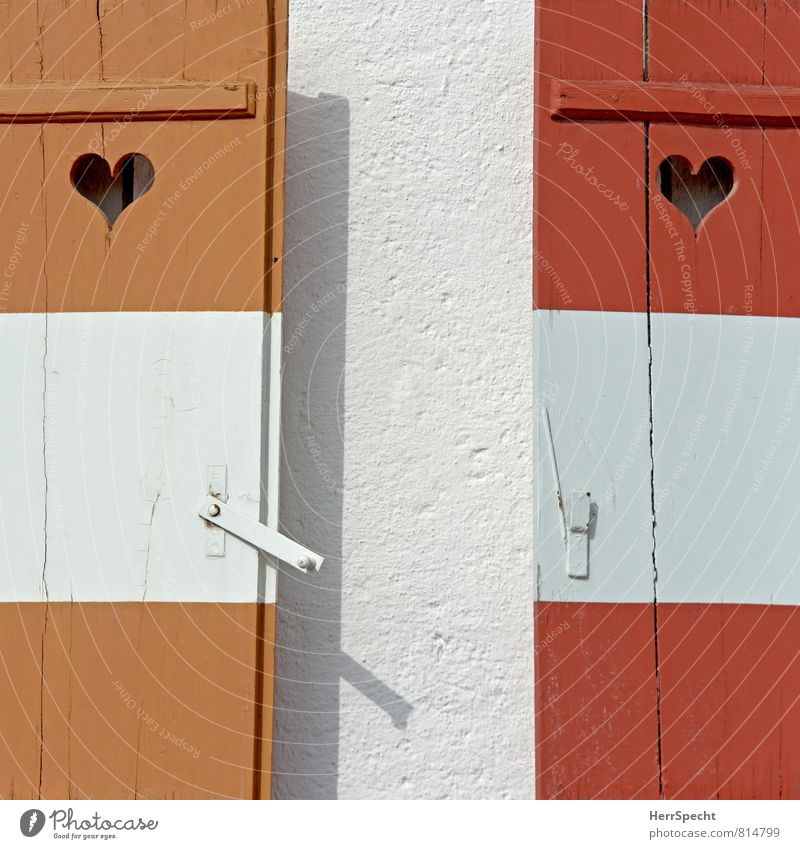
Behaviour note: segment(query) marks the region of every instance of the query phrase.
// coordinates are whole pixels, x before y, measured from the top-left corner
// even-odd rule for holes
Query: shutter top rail
[[[115,120],[135,121],[221,119],[254,117],[256,109],[256,86],[254,82],[163,81],[155,80],[130,82],[50,83],[11,84],[0,86],[0,124],[58,122],[97,122]]]
[[[604,121],[635,121],[763,127],[800,127],[800,88],[747,85],[696,83],[688,80],[672,83],[623,80],[566,80],[552,79],[550,85],[550,112],[553,119]]]

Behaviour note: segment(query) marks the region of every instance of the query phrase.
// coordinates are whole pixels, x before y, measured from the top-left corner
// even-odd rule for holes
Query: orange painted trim
[[[38,85],[0,85],[0,124],[14,123],[75,122],[178,120],[197,120],[251,118],[256,114],[256,83],[248,81],[225,83],[195,81],[187,82],[169,82],[154,80],[134,83],[77,83],[73,85],[42,83]]]
[[[796,127],[800,122],[800,90],[795,87],[773,87],[753,85],[742,85],[648,82],[621,80],[552,80],[550,86],[550,111],[553,118],[586,120],[641,121],[693,124],[774,127]]]
[[[271,764],[272,736],[254,735],[255,722],[271,728],[274,667],[275,605],[242,604],[120,603],[3,603],[0,607],[0,684],[5,695],[0,720],[0,798],[102,799],[165,798],[248,798],[270,796],[269,778],[256,774],[256,764]],[[259,657],[259,642],[266,648]]]
[[[266,311],[270,313],[281,312],[283,295],[283,273],[285,218],[286,123],[288,76],[288,0],[270,0],[268,14],[269,22],[269,79],[274,90],[267,104],[268,151],[267,219],[266,224],[267,238],[265,264],[267,275]]]

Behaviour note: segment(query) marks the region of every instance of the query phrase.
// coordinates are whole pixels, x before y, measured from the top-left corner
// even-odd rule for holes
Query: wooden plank
[[[274,313],[282,311],[285,213],[286,127],[288,84],[288,0],[270,0],[270,10],[268,32],[269,40],[268,53],[270,57],[269,88],[271,95],[266,101],[266,113],[265,118],[269,134],[267,172],[267,203],[266,214],[267,250],[265,266],[269,271],[266,302],[268,312]]]
[[[252,798],[254,782],[254,703],[257,633],[261,604],[129,603],[100,604],[61,602],[48,604],[39,641],[43,665],[41,798],[77,799]],[[21,666],[25,657],[21,652],[18,660],[10,659],[14,671],[24,682]],[[274,629],[274,605],[268,605],[266,629]],[[30,617],[38,615],[45,605],[30,605]],[[264,708],[271,721],[271,700]],[[274,676],[271,664],[264,674]]]
[[[274,570],[259,574],[257,553],[229,538],[225,558],[209,562],[201,552],[205,529],[193,513],[210,463],[233,463],[231,494],[260,514],[264,310],[275,249],[266,232],[283,199],[270,182],[283,169],[280,155],[270,162],[271,144],[281,144],[286,57],[269,57],[272,42],[285,45],[285,3],[247,3],[222,24],[214,0],[169,4],[78,1],[65,3],[10,4],[7,73],[10,94],[39,102],[44,126],[12,124],[0,134],[8,187],[0,216],[6,253],[15,266],[0,309],[0,341],[14,365],[2,380],[10,410],[2,430],[13,445],[9,458],[31,491],[11,476],[2,498],[3,514],[16,520],[3,559],[1,678],[9,698],[0,726],[0,794],[44,798],[266,797],[270,792],[274,632]],[[124,210],[110,231],[104,217],[70,182],[77,159],[93,152],[114,168],[132,151],[148,157],[156,170],[152,188]],[[199,91],[204,107],[165,124],[154,95],[144,121],[129,114],[153,79],[160,81],[157,96],[175,97],[190,110]],[[66,126],[41,105],[42,91],[92,120]],[[250,110],[241,122],[208,120],[234,96]],[[169,477],[175,499],[152,497]],[[271,37],[266,23],[279,7],[284,17]],[[20,252],[14,240],[22,222],[28,239]],[[221,381],[217,367],[238,370]],[[16,452],[22,430],[31,443]],[[279,95],[273,75],[279,73],[284,89]]]
[[[281,392],[283,319],[282,314],[285,218],[286,124],[287,116],[288,76],[289,0],[268,0],[266,7],[267,19],[266,23],[269,97],[264,100],[264,119],[268,135],[265,196],[266,234],[265,257],[266,285],[265,310],[271,314],[269,338],[269,415],[266,456],[261,462],[271,464],[267,472],[267,523],[278,527],[280,496],[280,466],[275,463],[281,441]],[[271,799],[273,784],[272,762],[275,720],[273,707],[275,695],[276,610],[274,606],[260,605],[256,629],[258,641],[256,660],[257,670],[256,691],[253,799]]]
[[[0,486],[0,524],[2,542],[0,546],[0,600],[27,600],[41,598],[43,569],[41,565],[45,555],[46,479],[43,446],[43,425],[45,421],[45,376],[43,365],[46,349],[45,333],[46,321],[44,315],[0,314],[0,355],[10,366],[0,371],[0,397],[5,399],[6,413],[0,421],[0,446],[5,454],[3,466],[5,470]]]
[[[98,7],[99,17],[97,25],[102,33],[102,76],[103,80],[181,79],[185,77],[183,63],[176,62],[176,57],[184,55],[186,29],[196,17],[196,0],[103,0]],[[217,75],[208,79],[220,79]]]
[[[216,83],[212,82],[165,82],[154,80],[135,84],[117,83],[104,83],[51,86],[45,84],[37,86],[11,85],[0,86],[0,124],[16,123],[71,122],[198,120],[249,118],[255,116],[256,86],[253,82]]]
[[[672,83],[687,79],[713,90],[711,111],[730,116],[736,95],[723,89],[764,85],[764,93],[747,94],[748,107],[772,116],[753,127],[736,127],[733,121],[715,121],[716,126],[656,125],[650,130],[650,241],[652,305],[652,333],[654,491],[658,604],[657,609],[663,794],[668,798],[769,798],[795,795],[793,754],[799,725],[792,701],[797,608],[772,604],[797,598],[791,578],[798,547],[783,531],[795,511],[779,481],[797,465],[791,443],[797,425],[783,421],[798,356],[794,319],[774,316],[795,314],[793,274],[777,279],[764,262],[771,250],[764,236],[764,201],[772,192],[765,143],[771,134],[797,136],[795,131],[771,127],[786,92],[774,93],[765,73],[766,18],[775,4],[761,0],[650,1],[651,80]],[[735,188],[701,223],[695,236],[688,221],[662,197],[657,176],[661,160],[676,154],[687,158],[695,172],[710,156],[726,158],[734,168]],[[776,75],[776,83],[790,86],[794,80]],[[777,426],[786,431],[773,443]]]
[[[609,2],[605,0],[548,0],[537,5],[534,179],[537,209],[534,219],[534,303],[540,309],[644,311],[647,301],[645,257],[645,210],[642,181],[645,148],[642,126],[609,124],[584,125],[552,121],[549,117],[549,86],[552,78],[642,79],[643,69],[641,1]]]
[[[800,125],[800,89],[793,87],[767,87],[759,85],[698,84],[688,79],[677,83],[643,82],[623,80],[602,81],[582,80],[552,80],[550,90],[550,111],[554,118],[581,120],[643,121],[711,125],[793,127]]]
[[[649,79],[655,81],[679,81],[685,75],[696,83],[708,82],[758,85],[764,82],[763,59],[765,0],[648,0]]]
[[[653,605],[653,568],[650,538],[648,422],[637,437],[637,427],[647,412],[645,162],[644,128],[633,124],[578,124],[550,119],[549,90],[551,79],[643,79],[642,4],[637,0],[546,0],[537,4],[534,146],[534,302],[538,311],[536,341],[539,494],[537,539],[536,680],[537,797],[544,798],[656,797],[658,793],[658,753]],[[589,581],[569,581],[566,572],[544,420],[545,407],[552,411],[553,439],[565,489],[588,487],[597,498],[603,518],[590,533]],[[612,604],[583,603],[590,598],[612,599]],[[615,603],[622,593],[630,603]],[[635,492],[644,483],[643,498]]]
[[[71,2],[46,2],[37,4],[38,32],[35,42],[37,47],[39,66],[38,80],[77,82],[98,81],[103,79],[103,44],[101,20],[102,3],[97,0],[71,0]],[[13,2],[14,11],[22,6],[22,2]]]
[[[0,799],[36,799],[39,793],[41,752],[42,658],[42,641],[46,611],[44,604],[18,604],[11,602],[0,602],[0,686],[3,692],[2,717],[0,724]]]
[[[800,669],[800,606],[693,604],[659,604],[659,640],[662,680],[666,683],[661,704],[664,793],[668,799],[799,799],[800,790],[797,777],[800,766],[800,694],[797,687]]]
[[[47,257],[48,310],[63,311],[263,311],[266,299],[265,236],[267,165],[264,151],[268,136],[259,118],[257,127],[243,121],[141,123],[107,127],[105,132],[92,125],[49,124],[45,127],[46,197],[48,220],[52,220]],[[156,175],[151,189],[124,210],[110,231],[105,217],[91,202],[74,190],[68,178],[73,164],[89,150],[96,150],[113,168],[133,150],[149,157]]]
[[[537,602],[535,609],[535,698],[537,797],[544,799],[659,799],[658,726],[655,708],[656,696],[655,656],[652,602],[640,604]]]
[[[759,284],[754,290],[756,303],[766,300],[772,311],[760,310],[764,314],[778,314],[784,316],[800,316],[800,286],[796,284],[797,259],[800,254],[800,205],[797,200],[800,183],[800,133],[769,129],[763,135],[763,190],[760,194],[762,207],[761,222],[761,263]],[[769,0],[767,7],[767,30],[765,44],[765,80],[767,85],[775,84],[800,86],[800,71],[797,60],[797,45],[800,38],[800,3],[796,0]]]
[[[41,78],[40,31],[38,18],[39,6],[35,3],[22,6],[3,2],[0,6],[0,85],[22,81],[36,81]]]

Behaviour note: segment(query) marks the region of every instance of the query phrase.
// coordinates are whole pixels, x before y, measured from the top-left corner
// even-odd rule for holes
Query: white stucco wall
[[[285,571],[279,581],[275,795],[279,798],[508,798],[533,796],[532,467],[530,260],[533,2],[465,0],[460,2],[333,0],[292,0],[290,45],[282,513],[283,529],[328,557],[320,576],[308,580]]]

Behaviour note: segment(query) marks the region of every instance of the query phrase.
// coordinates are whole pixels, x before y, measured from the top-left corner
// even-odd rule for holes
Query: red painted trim
[[[718,125],[796,127],[800,122],[800,89],[793,87],[772,88],[759,85],[747,86],[727,84],[699,85],[687,79],[676,83],[649,83],[625,80],[552,80],[550,87],[550,109],[552,117],[584,120],[641,121]]]
[[[536,731],[537,797],[542,798],[659,798],[658,737],[660,716],[663,796],[670,799],[800,799],[800,606],[658,604],[658,642],[660,701],[657,697],[653,604],[589,604],[540,602],[535,605]]]
[[[537,797],[543,799],[658,798],[658,736],[653,605],[647,604],[587,604],[540,602],[535,605],[535,668]]]
[[[662,694],[661,707],[664,790],[667,798],[800,799],[800,606],[664,604],[659,605],[659,650]]]
[[[552,121],[549,116],[549,86],[552,78],[599,79],[642,78],[642,29],[641,0],[542,0],[537,5],[534,182],[534,301],[537,308],[645,311],[647,307],[644,182],[645,152],[642,126],[595,123],[591,126]]]

